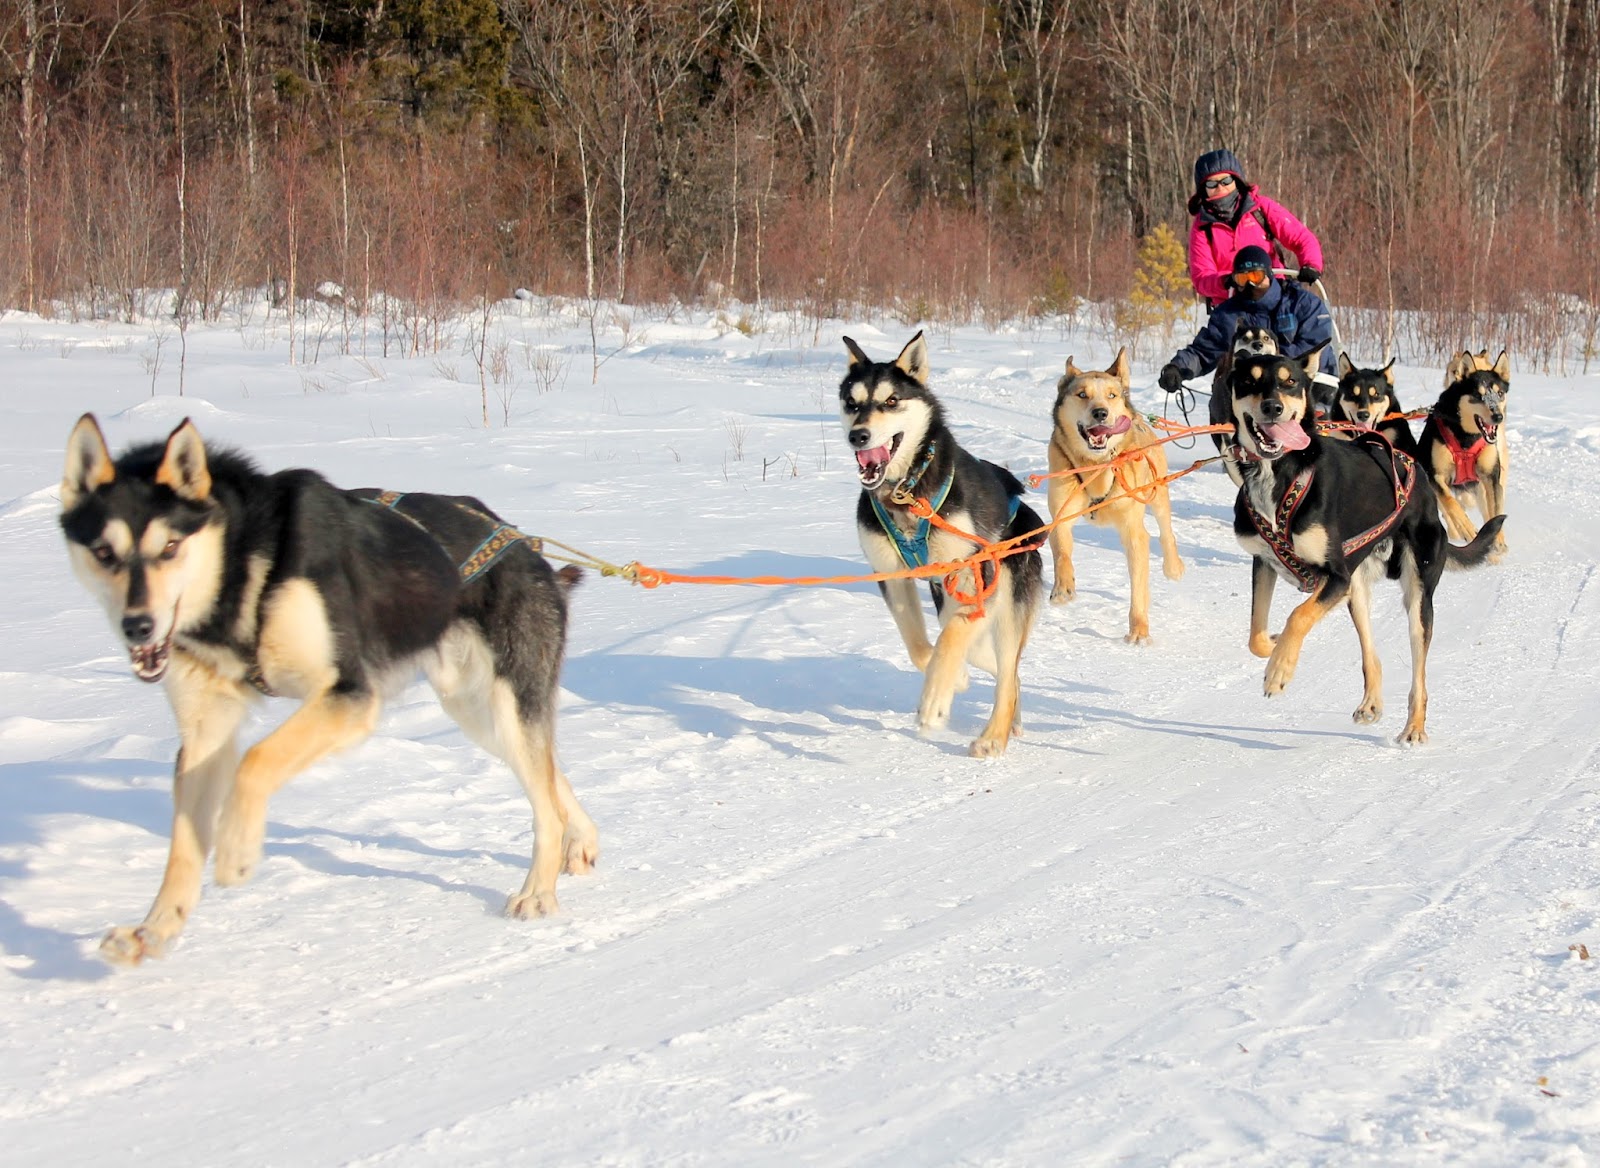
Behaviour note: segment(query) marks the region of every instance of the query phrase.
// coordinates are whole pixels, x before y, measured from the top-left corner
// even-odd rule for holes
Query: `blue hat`
[[[1272,272],[1271,258],[1266,250],[1256,245],[1249,245],[1238,250],[1233,259],[1232,273],[1236,274],[1247,271],[1264,271],[1270,276]]]
[[[1219,149],[1202,154],[1196,161],[1194,167],[1194,189],[1196,193],[1201,193],[1203,181],[1210,175],[1225,172],[1234,174],[1242,187],[1247,184],[1244,168],[1234,153],[1227,149]]]

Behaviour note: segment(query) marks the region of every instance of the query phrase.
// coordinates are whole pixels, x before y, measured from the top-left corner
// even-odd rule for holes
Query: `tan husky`
[[[1093,505],[1104,503],[1086,516],[1091,522],[1116,528],[1127,558],[1131,589],[1127,643],[1142,644],[1149,642],[1149,536],[1144,521],[1146,502],[1155,513],[1160,533],[1164,576],[1177,581],[1185,571],[1172,530],[1169,490],[1165,484],[1151,485],[1167,474],[1167,461],[1155,434],[1129,403],[1130,375],[1127,351],[1121,348],[1110,368],[1100,372],[1079,370],[1070,357],[1058,386],[1047,464],[1052,472],[1073,468],[1097,468],[1049,480],[1048,501],[1052,518],[1076,514]],[[1064,604],[1076,595],[1070,519],[1053,528],[1050,535],[1055,579],[1051,603]],[[1111,467],[1117,455],[1138,447],[1145,455]]]

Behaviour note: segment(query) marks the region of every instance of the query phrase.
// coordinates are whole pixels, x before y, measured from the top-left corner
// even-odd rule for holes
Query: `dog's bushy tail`
[[[1479,566],[1485,561],[1492,550],[1496,538],[1505,520],[1506,515],[1497,515],[1488,520],[1469,544],[1459,546],[1446,542],[1446,566],[1450,569],[1463,570]]]
[[[583,576],[582,570],[574,565],[566,565],[556,571],[557,582],[562,587],[563,591],[569,594],[572,590],[581,580]]]

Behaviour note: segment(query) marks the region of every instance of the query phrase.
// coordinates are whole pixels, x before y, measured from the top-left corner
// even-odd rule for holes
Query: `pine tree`
[[[1159,224],[1141,240],[1138,249],[1132,290],[1127,301],[1117,306],[1114,321],[1135,351],[1141,338],[1150,329],[1158,329],[1165,343],[1169,342],[1174,326],[1192,303],[1185,252],[1173,231],[1166,224]]]

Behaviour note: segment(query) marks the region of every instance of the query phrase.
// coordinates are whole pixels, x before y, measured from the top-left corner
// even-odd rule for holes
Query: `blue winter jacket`
[[[1178,351],[1171,361],[1184,371],[1185,378],[1197,377],[1214,369],[1223,353],[1231,348],[1235,332],[1239,327],[1252,325],[1269,328],[1275,333],[1285,356],[1299,357],[1326,343],[1319,362],[1320,370],[1331,374],[1336,371],[1336,356],[1331,345],[1332,325],[1328,307],[1317,295],[1296,282],[1274,279],[1265,296],[1257,302],[1238,292],[1213,310],[1207,324],[1188,346]]]

